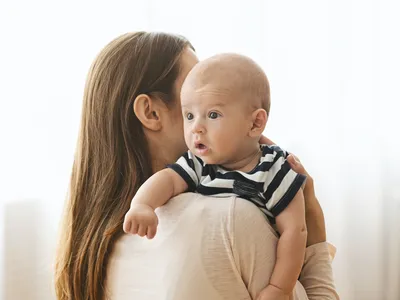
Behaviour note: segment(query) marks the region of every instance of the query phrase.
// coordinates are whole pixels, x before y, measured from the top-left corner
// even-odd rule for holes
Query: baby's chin
[[[200,154],[198,150],[199,149],[193,148],[189,148],[189,151],[195,155],[195,156],[199,158],[206,164],[219,164],[219,161],[214,158],[210,153],[208,153],[205,155]]]

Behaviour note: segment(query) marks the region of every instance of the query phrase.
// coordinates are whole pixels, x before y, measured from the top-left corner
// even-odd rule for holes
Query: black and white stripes
[[[285,209],[294,197],[305,181],[306,177],[296,173],[291,169],[289,164],[286,159],[288,153],[276,146],[261,145],[262,154],[259,163],[253,170],[247,173],[240,171],[228,171],[217,165],[207,165],[198,157],[189,152],[185,153],[175,164],[167,166],[182,176],[189,186],[189,191],[196,192],[206,195],[210,195],[218,197],[223,197],[237,195],[254,203],[268,218],[273,223],[276,216]]]

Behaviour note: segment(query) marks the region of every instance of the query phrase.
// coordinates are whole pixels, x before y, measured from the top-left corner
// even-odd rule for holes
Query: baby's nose
[[[199,134],[200,133],[202,134],[206,132],[206,130],[204,126],[201,122],[199,122],[199,121],[195,123],[193,127],[192,132],[195,133]]]

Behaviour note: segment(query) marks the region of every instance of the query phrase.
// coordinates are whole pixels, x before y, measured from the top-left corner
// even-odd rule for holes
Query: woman
[[[178,158],[186,149],[183,137],[182,119],[179,96],[181,86],[187,74],[198,61],[191,44],[182,37],[160,33],[139,32],[126,34],[114,40],[103,49],[94,62],[89,73],[85,90],[80,133],[71,179],[70,192],[67,204],[56,268],[56,291],[58,299],[90,300],[111,299],[246,299],[253,298],[268,282],[268,274],[274,262],[276,239],[267,223],[250,203],[233,197],[219,200],[195,194],[183,194],[161,209],[158,238],[148,241],[142,238],[123,235],[122,226],[123,218],[137,189],[150,175]],[[313,282],[310,295],[317,290],[335,296],[331,278],[331,268],[324,237],[323,216],[315,217],[308,212],[309,245],[317,244],[314,250],[318,257],[315,266],[307,260],[303,270],[302,278],[312,278],[321,274],[316,271],[326,271],[320,284]],[[304,190],[310,211],[320,212],[317,200],[313,195],[312,178]],[[294,297],[304,297],[304,291],[299,284]],[[215,261],[223,262],[217,272],[212,272]],[[265,230],[257,230],[259,234],[253,234],[254,225],[261,225]],[[239,231],[229,227],[234,224],[243,224]],[[263,242],[256,241],[259,235]],[[245,230],[245,224],[252,234]],[[213,235],[220,240],[213,240]],[[302,168],[298,162],[297,168]]]

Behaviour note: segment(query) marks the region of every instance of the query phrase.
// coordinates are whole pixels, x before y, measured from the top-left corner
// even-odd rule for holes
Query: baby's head
[[[189,149],[196,155],[200,157],[209,164],[231,165],[257,151],[259,139],[266,125],[270,106],[270,93],[268,80],[262,69],[251,59],[243,55],[227,53],[214,56],[198,63],[189,73],[182,87],[181,94],[181,100],[184,122],[185,140]]]

